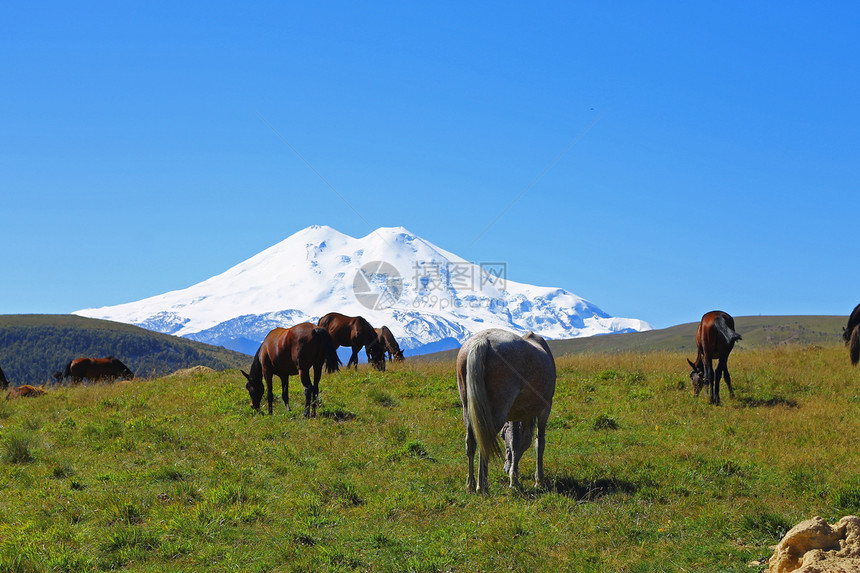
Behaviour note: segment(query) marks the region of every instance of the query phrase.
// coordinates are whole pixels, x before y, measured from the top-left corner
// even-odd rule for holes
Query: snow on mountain
[[[189,287],[127,304],[75,311],[76,315],[113,320],[252,353],[272,328],[316,320],[330,311],[363,316],[376,326],[387,325],[409,355],[460,344],[473,333],[493,326],[521,332],[531,330],[547,338],[569,338],[620,332],[648,330],[652,327],[642,320],[612,317],[590,302],[562,289],[532,286],[507,280],[505,264],[473,264],[432,244],[401,227],[381,228],[360,239],[352,238],[326,226],[311,226],[216,276]]]

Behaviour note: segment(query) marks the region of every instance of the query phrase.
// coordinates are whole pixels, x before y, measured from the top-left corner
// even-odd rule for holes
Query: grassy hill
[[[465,491],[466,467],[463,426],[452,361],[393,364],[384,374],[363,366],[322,377],[319,418],[301,418],[302,387],[293,378],[291,413],[279,402],[273,417],[252,412],[242,375],[235,371],[169,377],[137,382],[51,389],[45,397],[0,402],[0,571],[418,571],[554,571],[651,573],[685,571],[760,572],[773,544],[795,523],[819,515],[830,521],[860,511],[860,460],[857,455],[860,369],[850,367],[846,349],[838,344],[755,347],[733,355],[732,370],[737,397],[716,408],[692,396],[681,352],[578,354],[557,358],[558,382],[547,434],[545,491],[533,488],[534,448],[527,451],[521,464],[523,492],[509,491],[498,458],[490,463],[490,494],[482,497]]]
[[[842,331],[847,322],[847,316],[747,316],[734,318],[736,329],[744,338],[736,344],[735,350],[772,347],[783,345],[828,345],[840,342]],[[548,341],[555,357],[559,357],[568,354],[608,354],[661,351],[686,353],[694,360],[696,352],[695,339],[698,321],[666,328],[638,333],[627,333],[563,340]],[[421,360],[451,360],[458,354],[456,349],[415,358]]]
[[[52,373],[62,369],[72,359],[83,356],[99,357],[114,355],[125,363],[137,376],[148,377],[164,375],[179,369],[199,365],[205,365],[217,370],[240,367],[245,368],[250,364],[251,358],[243,354],[178,337],[157,333],[127,324],[68,315],[0,315],[0,366],[12,384],[41,384],[51,381]]]

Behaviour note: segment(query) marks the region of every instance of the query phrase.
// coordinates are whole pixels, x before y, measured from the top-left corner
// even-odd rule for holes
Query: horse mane
[[[254,355],[254,357],[250,369],[249,376],[248,374],[249,379],[255,383],[262,383],[262,366],[260,358],[259,359],[260,350]]]

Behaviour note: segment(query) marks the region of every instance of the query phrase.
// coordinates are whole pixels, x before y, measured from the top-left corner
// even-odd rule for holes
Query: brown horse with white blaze
[[[288,391],[289,376],[298,375],[304,387],[305,397],[304,417],[316,416],[320,380],[323,367],[330,373],[337,371],[340,365],[335,346],[327,330],[306,322],[288,329],[277,328],[270,331],[259,348],[252,363],[249,374],[241,371],[247,380],[246,386],[254,409],[259,410],[264,391],[263,383],[265,379],[269,414],[273,414],[273,376],[277,375],[281,379],[282,397],[287,409],[290,410]],[[309,374],[312,368],[314,376],[312,382]]]
[[[467,490],[484,493],[488,492],[488,459],[501,452],[498,442],[498,434],[504,427],[506,456],[505,469],[510,479],[510,487],[519,488],[518,462],[526,448],[535,428],[537,436],[535,442],[537,457],[535,476],[536,487],[543,487],[543,458],[547,423],[551,410],[556,380],[556,367],[551,351],[543,338],[530,332],[521,337],[513,333],[499,329],[489,329],[474,335],[465,342],[458,353],[456,367],[459,393],[463,408],[463,419],[466,431],[466,450],[468,461]],[[474,458],[476,449],[480,451],[478,479],[476,483],[474,472]]]
[[[387,326],[383,326],[380,328],[376,328],[375,330],[377,334],[379,343],[383,349],[383,353],[387,352],[389,360],[398,361],[403,361],[404,357],[403,353],[399,346],[396,339]]]
[[[377,370],[385,371],[385,354],[384,347],[380,344],[376,331],[367,320],[360,316],[351,317],[335,312],[324,315],[317,324],[328,331],[337,347],[344,346],[352,348],[352,354],[346,366],[358,365],[358,353],[363,346],[366,350],[368,360]]]
[[[860,360],[860,304],[858,304],[851,313],[847,325],[843,330],[843,339],[849,347],[849,354],[852,365],[856,366]]]
[[[117,358],[110,356],[103,358],[94,358],[84,357],[75,359],[67,364],[62,375],[62,379],[71,378],[74,383],[79,383],[86,379],[92,382],[122,380],[129,380],[134,378],[133,372]]]
[[[692,369],[690,375],[694,393],[696,397],[704,386],[708,386],[709,402],[716,405],[720,405],[719,386],[721,377],[724,375],[730,397],[735,398],[727,365],[727,361],[735,342],[742,339],[741,335],[734,331],[734,319],[727,313],[715,310],[707,313],[703,316],[697,329],[696,337],[697,357],[695,362],[687,361]],[[715,359],[719,361],[715,372],[712,362]]]

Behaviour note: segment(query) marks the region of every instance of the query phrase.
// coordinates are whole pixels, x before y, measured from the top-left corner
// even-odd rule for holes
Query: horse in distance
[[[347,363],[347,368],[353,365],[358,366],[358,352],[364,346],[369,361],[377,370],[385,371],[385,352],[379,341],[376,331],[367,320],[360,316],[351,317],[335,312],[324,315],[317,324],[328,331],[337,347],[343,346],[352,348],[352,353]]]
[[[323,367],[329,373],[336,372],[341,364],[336,352],[336,347],[327,330],[306,322],[294,326],[288,329],[277,328],[270,331],[259,348],[253,360],[249,373],[241,371],[247,380],[246,387],[250,396],[253,409],[258,410],[264,393],[263,380],[266,385],[269,416],[273,414],[273,376],[277,375],[281,379],[282,397],[288,411],[290,410],[288,391],[289,376],[298,375],[304,387],[305,397],[304,417],[315,417],[319,391],[319,384]],[[313,368],[313,382],[309,376]]]
[[[543,487],[543,457],[545,446],[546,425],[551,411],[556,381],[556,367],[551,351],[543,338],[530,332],[522,336],[500,329],[490,329],[475,334],[464,343],[457,356],[456,367],[459,394],[463,408],[463,420],[466,431],[466,451],[468,462],[467,490],[482,493],[488,492],[488,460],[502,452],[497,439],[499,432],[505,428],[506,469],[512,489],[520,487],[518,462],[536,428],[535,444],[537,455],[535,478],[536,487]],[[475,450],[479,450],[479,468],[477,482],[474,471]]]
[[[702,388],[708,386],[709,404],[720,405],[720,379],[724,375],[730,397],[735,398],[727,365],[727,361],[736,341],[741,340],[742,336],[735,331],[734,319],[727,313],[715,310],[707,313],[703,316],[697,329],[696,338],[697,355],[695,363],[686,359],[692,369],[690,374],[694,395],[698,396]],[[715,371],[712,363],[714,359],[718,360],[718,365]]]
[[[380,328],[375,328],[378,338],[379,344],[384,348],[383,352],[388,354],[388,359],[395,361],[403,361],[404,357],[403,353],[399,346],[396,339],[387,326],[383,326]]]
[[[858,304],[851,313],[847,325],[843,330],[843,339],[849,347],[849,354],[852,365],[856,366],[860,360],[860,304]]]
[[[66,366],[62,374],[62,379],[71,378],[74,384],[81,383],[84,379],[94,382],[122,380],[130,380],[134,378],[133,372],[116,357],[109,356],[104,358],[95,358],[83,357],[72,360]]]

